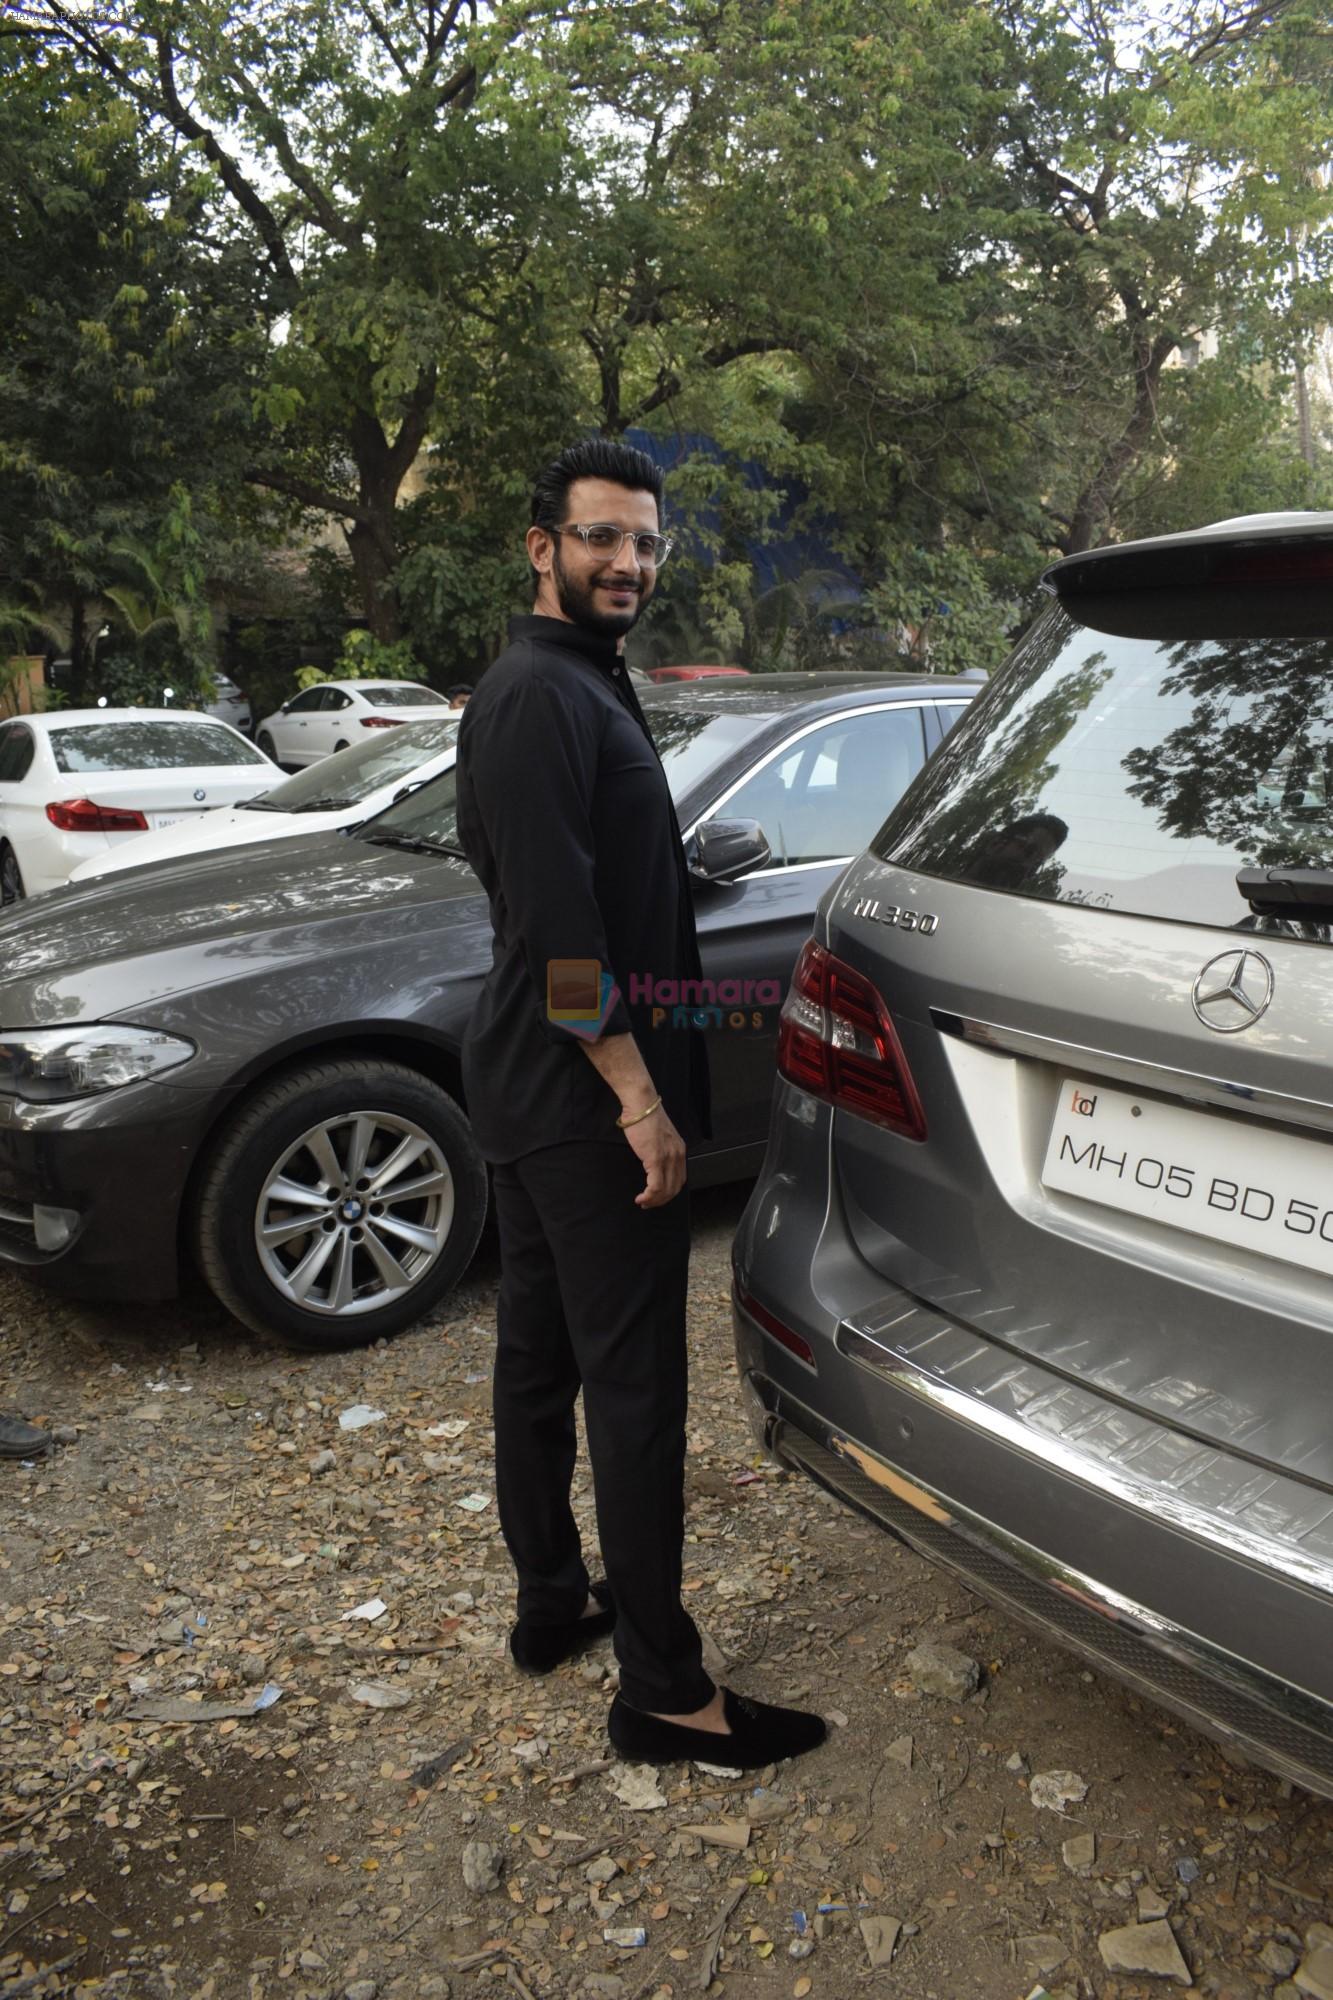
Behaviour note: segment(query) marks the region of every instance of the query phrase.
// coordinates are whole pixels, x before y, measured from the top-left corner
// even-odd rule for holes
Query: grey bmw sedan
[[[486,1213],[487,1177],[468,1125],[459,1071],[460,1040],[492,948],[486,899],[456,844],[453,772],[444,773],[357,828],[152,864],[22,903],[0,919],[0,1257],[53,1288],[99,1298],[165,1298],[192,1258],[222,1301],[247,1325],[308,1346],[345,1346],[394,1333],[418,1318],[456,1282],[474,1252]],[[962,681],[834,672],[643,690],[644,706],[676,800],[693,878],[704,969],[719,998],[703,1009],[714,1078],[714,1138],[691,1162],[696,1184],[752,1174],[762,1156],[780,1001],[816,905],[977,691]],[[660,1032],[671,1033],[678,996],[662,994]]]

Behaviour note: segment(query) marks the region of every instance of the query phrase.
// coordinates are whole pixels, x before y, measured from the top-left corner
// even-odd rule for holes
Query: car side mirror
[[[279,713],[285,716],[290,710],[292,697],[281,704]]]
[[[690,873],[697,879],[715,883],[728,883],[747,873],[765,866],[771,858],[771,848],[758,821],[717,819],[704,822],[696,829],[693,845],[693,856],[689,863]]]

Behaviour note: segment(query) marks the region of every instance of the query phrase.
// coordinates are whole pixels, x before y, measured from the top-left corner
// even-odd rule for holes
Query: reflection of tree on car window
[[[1070,834],[1066,822],[1052,813],[1036,812],[1019,817],[982,835],[965,858],[966,878],[976,883],[1008,890],[1041,888],[1047,894],[1054,890],[1064,870],[1047,871],[1046,866]]]
[[[1156,743],[1130,752],[1124,760],[1129,792],[1157,811],[1162,827],[1177,837],[1205,837],[1229,846],[1263,866],[1326,866],[1333,852],[1333,834],[1327,809],[1330,752],[1333,747],[1333,704],[1328,691],[1328,638],[1320,635],[1304,638],[1242,637],[1229,640],[1203,639],[1176,644],[1161,689],[1163,697],[1192,697],[1190,719]]]

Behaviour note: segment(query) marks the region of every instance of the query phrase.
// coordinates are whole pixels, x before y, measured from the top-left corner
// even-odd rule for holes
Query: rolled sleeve
[[[595,894],[596,858],[591,813],[599,757],[595,721],[579,714],[557,688],[533,674],[515,682],[487,720],[484,732],[472,733],[464,750],[476,807],[492,850],[506,933],[519,945],[532,985],[537,1019],[544,1034],[560,1042],[572,1035],[585,1041],[631,1031],[627,1010],[619,994],[595,1035],[586,1022],[573,1026],[550,1020],[547,1010],[548,968],[553,961],[595,961],[605,974],[611,972],[605,925]]]

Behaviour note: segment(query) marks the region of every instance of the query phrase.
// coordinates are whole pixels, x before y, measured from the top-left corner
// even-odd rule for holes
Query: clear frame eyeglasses
[[[644,568],[660,568],[667,560],[673,545],[671,539],[659,533],[626,531],[611,523],[571,524],[554,529],[553,533],[577,535],[591,555],[602,561],[612,560],[619,555],[626,540],[632,541],[637,562]]]

